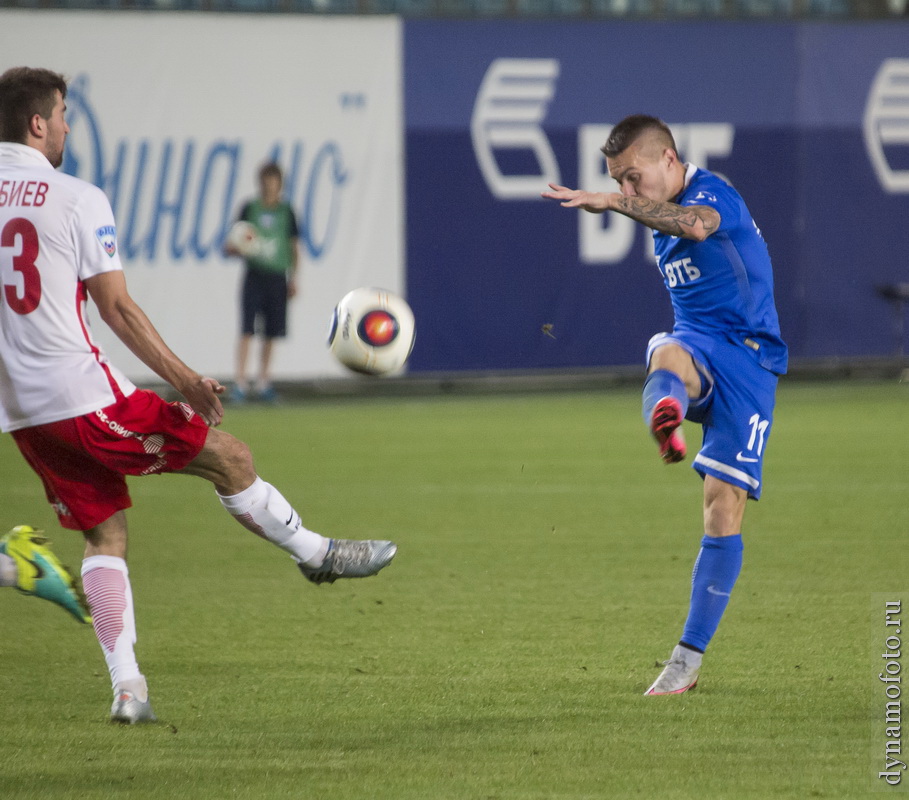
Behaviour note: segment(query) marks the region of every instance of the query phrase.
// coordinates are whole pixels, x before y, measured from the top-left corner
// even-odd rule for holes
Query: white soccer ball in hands
[[[248,222],[242,220],[233,224],[228,233],[227,238],[227,243],[229,247],[240,255],[245,258],[255,257],[261,254],[261,247],[262,243],[258,236],[255,226]]]
[[[392,373],[401,369],[411,354],[415,339],[415,322],[412,310],[403,298],[389,291],[373,288],[359,288],[350,292],[342,298],[333,311],[328,342],[329,350],[346,367],[354,371],[371,375],[382,375]]]

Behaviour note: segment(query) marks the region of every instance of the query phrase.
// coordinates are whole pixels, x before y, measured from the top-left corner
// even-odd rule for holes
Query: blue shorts
[[[703,426],[703,443],[691,466],[703,476],[710,475],[746,490],[755,501],[760,498],[763,460],[771,430],[778,377],[760,366],[756,354],[742,344],[693,332],[659,333],[651,339],[647,351],[648,365],[654,349],[665,344],[677,344],[690,353],[702,378],[702,395],[690,402],[686,418]]]
[[[266,338],[280,338],[286,336],[286,323],[288,296],[286,275],[282,272],[268,272],[260,270],[248,269],[243,282],[241,301],[241,334],[253,335],[260,331]],[[260,327],[257,332],[257,321]]]

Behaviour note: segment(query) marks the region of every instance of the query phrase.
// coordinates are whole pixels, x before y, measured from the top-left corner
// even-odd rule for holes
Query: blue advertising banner
[[[648,337],[673,325],[669,300],[654,262],[649,231],[618,214],[592,215],[564,209],[539,197],[549,181],[598,191],[615,191],[599,151],[613,124],[630,113],[653,113],[670,123],[684,159],[723,175],[741,192],[768,244],[774,263],[780,320],[793,357],[889,355],[897,346],[888,309],[876,287],[909,280],[907,220],[909,216],[909,24],[898,22],[850,24],[696,22],[574,22],[410,20],[404,26],[407,271],[408,296],[419,321],[419,338],[410,364],[413,371],[560,368],[641,363]]]

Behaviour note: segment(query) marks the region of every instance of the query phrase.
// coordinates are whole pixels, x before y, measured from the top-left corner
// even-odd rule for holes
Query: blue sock
[[[689,612],[680,642],[703,653],[713,636],[729,601],[731,592],[741,569],[743,546],[741,534],[724,537],[703,536],[700,552],[693,569],[691,601]]]
[[[687,411],[689,403],[689,398],[684,383],[676,373],[662,369],[657,369],[648,374],[643,387],[642,404],[642,414],[645,422],[649,427],[654,408],[659,401],[668,395],[678,400],[681,405],[683,418]]]

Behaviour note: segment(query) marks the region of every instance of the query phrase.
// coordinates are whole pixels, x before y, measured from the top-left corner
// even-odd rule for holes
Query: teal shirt
[[[239,218],[255,226],[262,245],[262,254],[253,258],[246,259],[247,266],[252,269],[285,274],[293,267],[294,248],[298,233],[297,224],[293,210],[289,203],[283,201],[273,207],[265,207],[260,199],[256,199],[246,204]]]

